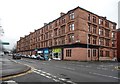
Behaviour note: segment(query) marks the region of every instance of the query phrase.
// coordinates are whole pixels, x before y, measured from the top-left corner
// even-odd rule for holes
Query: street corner
[[[1,79],[2,81],[10,79],[21,76],[28,74],[32,72],[31,67],[20,63],[17,63],[13,65],[9,65],[9,66],[10,67],[5,69],[3,66],[2,73],[2,77],[0,77],[0,81]]]

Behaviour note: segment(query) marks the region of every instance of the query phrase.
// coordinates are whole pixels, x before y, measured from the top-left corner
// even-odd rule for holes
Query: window
[[[99,41],[99,45],[104,45],[104,38],[100,38]]]
[[[59,38],[58,41],[58,45],[61,45],[61,38]]]
[[[109,57],[110,56],[110,52],[108,51],[106,51],[106,57]]]
[[[92,25],[88,24],[88,31],[91,32],[91,26]]]
[[[74,13],[73,12],[69,14],[69,16],[70,20],[74,19]]]
[[[62,30],[58,29],[58,35],[61,35],[61,31]]]
[[[108,37],[109,37],[109,30],[105,30],[105,36]]]
[[[96,34],[96,30],[97,26],[93,25],[93,33]]]
[[[101,27],[99,27],[99,35],[103,36],[104,34],[104,29]]]
[[[54,30],[54,35],[57,36],[57,29]]]
[[[55,28],[57,25],[57,21],[55,21]]]
[[[65,22],[65,18],[62,18],[62,24],[66,23]]]
[[[74,24],[73,23],[69,25],[69,31],[70,31],[74,30]]]
[[[52,46],[52,40],[49,40],[49,46]]]
[[[57,39],[54,39],[54,45],[57,45]]]
[[[71,49],[67,49],[69,50],[66,50],[66,57],[71,57],[72,50]]]
[[[109,40],[108,39],[104,40],[106,41],[106,46],[109,46]]]
[[[109,29],[109,22],[107,21],[105,21],[105,27],[108,27]]]
[[[112,41],[112,47],[115,47],[115,41]]]
[[[45,39],[48,39],[48,33],[45,34]]]
[[[90,13],[88,16],[88,21],[90,21]]]
[[[112,32],[112,38],[115,38],[115,32]]]
[[[96,23],[96,18],[97,17],[93,16],[93,22]]]
[[[74,42],[74,34],[70,34],[68,37],[69,41],[70,42]]]
[[[97,37],[93,37],[93,44],[96,44]]]
[[[88,57],[90,57],[90,50],[88,50]]]
[[[103,57],[103,50],[100,50],[100,57]]]
[[[61,40],[61,44],[65,44],[65,37],[62,37]]]
[[[103,25],[103,19],[99,19],[99,24],[102,25]]]
[[[115,50],[113,50],[113,57],[116,57]]]
[[[92,42],[91,41],[90,39],[91,37],[92,36],[88,35],[88,43]]]
[[[93,55],[95,58],[96,54],[96,49],[93,49]]]
[[[61,34],[65,34],[65,26],[61,26]]]

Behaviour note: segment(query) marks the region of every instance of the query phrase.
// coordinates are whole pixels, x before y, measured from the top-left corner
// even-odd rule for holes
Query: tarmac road
[[[32,59],[27,58],[23,58],[20,60],[14,60],[17,62],[26,65],[30,66],[32,69],[31,73],[29,73],[25,75],[9,79],[19,84],[29,83],[30,84],[34,84],[42,82],[57,82],[69,84],[84,83],[98,83],[107,84],[105,83],[112,84],[118,84],[119,80],[120,80],[119,75],[119,70],[118,70],[114,67],[118,66],[118,63],[114,62],[88,62],[70,61],[53,61],[55,60],[48,61],[44,61]],[[10,56],[6,56],[7,59],[11,59],[12,60]],[[10,80],[5,80],[8,81]]]

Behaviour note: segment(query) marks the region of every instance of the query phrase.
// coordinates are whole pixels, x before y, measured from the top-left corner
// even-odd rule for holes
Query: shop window
[[[54,53],[54,57],[57,58],[58,58],[58,53]]]
[[[93,55],[95,58],[96,54],[96,49],[93,49]]]
[[[71,49],[67,49],[69,50],[66,50],[66,57],[71,57],[72,52]]]

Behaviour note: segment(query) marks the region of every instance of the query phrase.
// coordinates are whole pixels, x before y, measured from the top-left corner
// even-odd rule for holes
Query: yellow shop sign
[[[61,49],[59,48],[55,48],[57,49],[53,49],[52,52],[57,53],[61,52]]]

